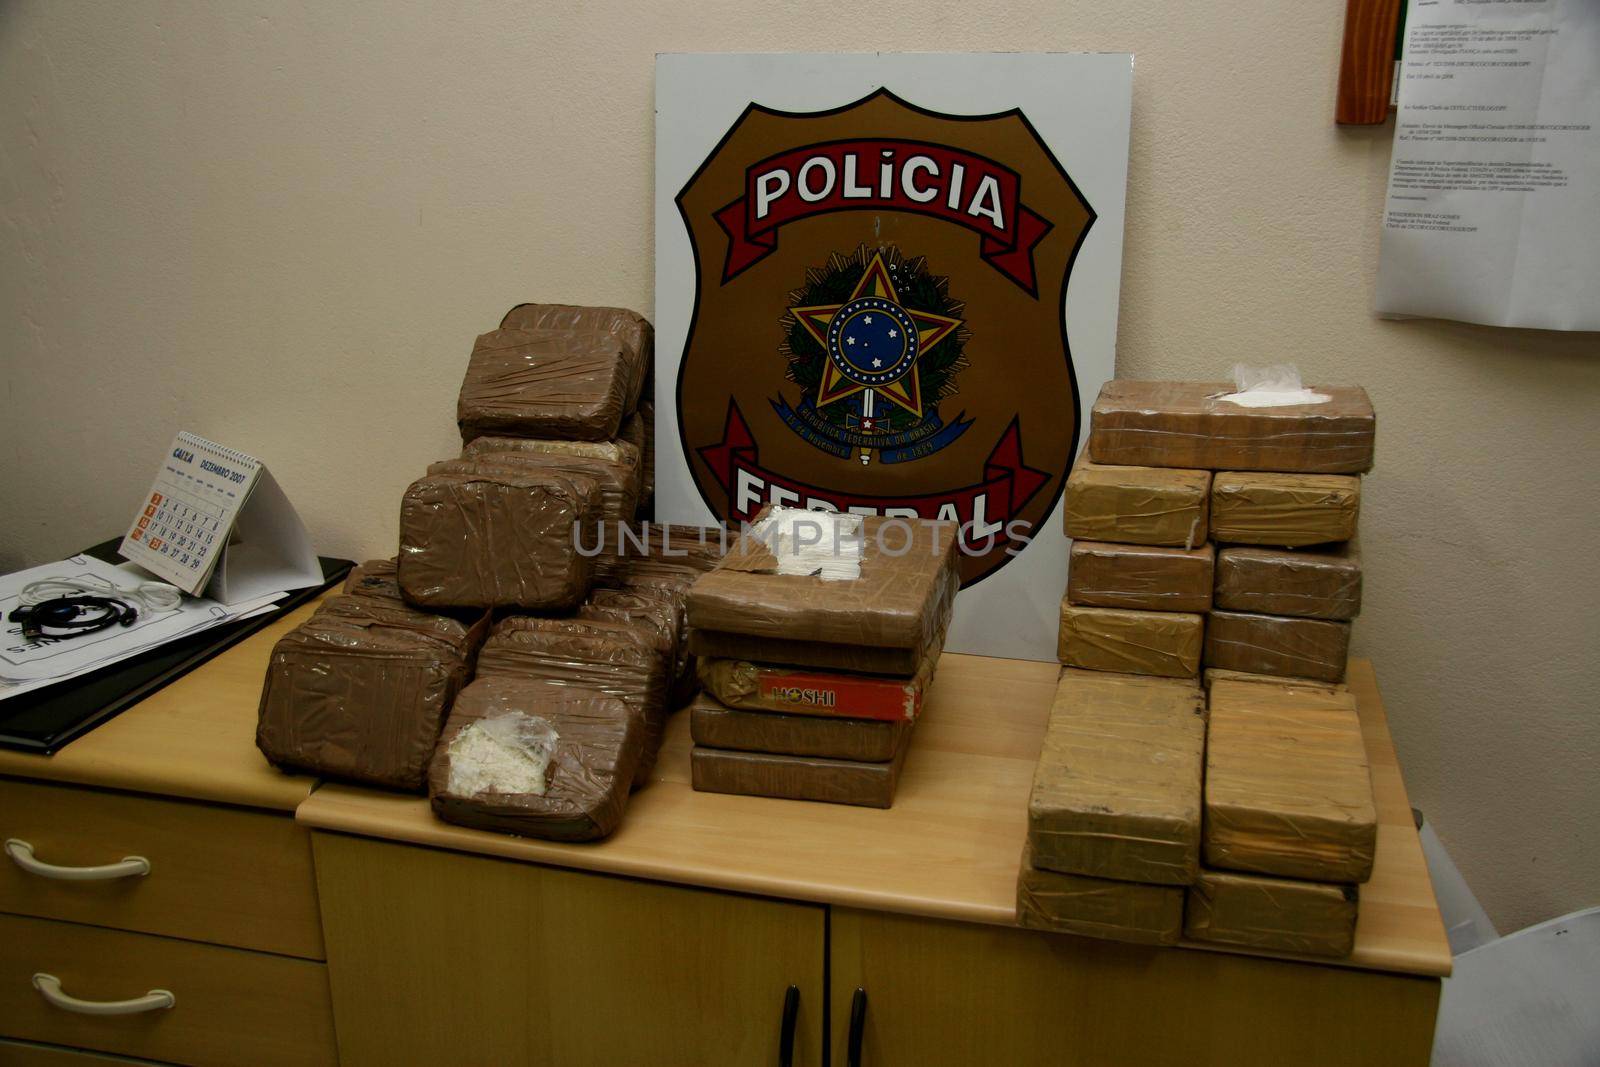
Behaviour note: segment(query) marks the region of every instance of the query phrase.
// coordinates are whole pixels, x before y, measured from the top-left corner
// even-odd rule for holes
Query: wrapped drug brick
[[[463,442],[487,435],[604,441],[616,438],[624,417],[633,409],[637,357],[624,345],[606,334],[541,330],[503,329],[484,334],[476,340],[458,398],[457,419]]]
[[[577,604],[589,590],[594,560],[578,552],[573,535],[574,525],[591,527],[601,520],[601,493],[594,479],[541,472],[487,469],[472,473],[429,475],[411,484],[402,499],[398,572],[399,583],[408,601],[430,607],[515,607],[531,610],[561,610]]]
[[[1301,678],[1331,683],[1342,682],[1347,667],[1350,624],[1345,622],[1215,610],[1206,617],[1204,665],[1249,673]]]
[[[1348,956],[1354,947],[1358,900],[1355,886],[1309,882],[1262,875],[1203,870],[1195,884],[1190,887],[1185,906],[1184,935],[1194,940],[1244,946],[1262,950],[1332,957]]]
[[[1192,681],[1107,674],[1066,669],[1059,681],[1029,799],[1028,832],[1034,868],[1127,881],[1185,886],[1195,878],[1199,864],[1202,764],[1205,741],[1204,700]]]
[[[946,631],[958,584],[955,524],[769,509],[717,564],[691,587],[687,603],[692,652],[705,655],[880,673],[914,674],[925,654]]]
[[[1348,474],[1368,471],[1372,468],[1376,418],[1366,392],[1359,387],[1313,386],[1314,393],[1329,398],[1324,402],[1270,407],[1248,407],[1222,399],[1236,390],[1226,383],[1113,380],[1103,387],[1091,411],[1089,454],[1095,463],[1196,469]]]
[[[619,541],[622,556],[633,564],[633,573],[692,574],[696,577],[713,569],[726,552],[730,542],[736,537],[723,528],[652,522],[641,522],[632,525],[623,532]]]
[[[653,505],[655,482],[655,425],[653,401],[646,397],[639,403],[639,414],[642,432],[643,469],[641,499],[646,505]],[[654,515],[652,510],[641,514],[642,518],[653,519]]]
[[[1195,548],[1207,540],[1211,477],[1210,471],[1097,464],[1081,453],[1069,475],[1063,497],[1065,532],[1072,539]]]
[[[1182,930],[1184,894],[1183,887],[1111,880],[1038,869],[1033,865],[1029,851],[1025,849],[1018,875],[1016,912],[1018,924],[1027,928],[1149,945],[1176,945]]]
[[[1266,614],[1337,620],[1352,620],[1361,610],[1362,574],[1359,553],[1353,541],[1324,550],[1297,550],[1244,547],[1227,547],[1217,553],[1214,604],[1221,609]]]
[[[599,620],[518,618],[504,620],[481,649],[477,666],[479,676],[509,675],[536,680],[559,689],[596,692],[617,698],[641,717],[643,748],[637,771],[636,785],[647,783],[660,747],[667,712],[666,701],[671,665],[652,635],[643,628]]]
[[[683,638],[679,605],[663,590],[646,588],[636,589],[597,589],[591,590],[588,600],[574,613],[578,619],[613,621],[642,627],[657,635],[669,662],[678,663]]]
[[[643,730],[637,712],[613,697],[576,691],[565,693],[516,677],[481,677],[465,688],[455,702],[428,772],[428,787],[433,811],[444,821],[471,828],[560,841],[590,841],[611,835],[621,822],[643,747]]]
[[[1325,692],[1345,691],[1347,687],[1342,683],[1321,682],[1311,679],[1262,674],[1209,667],[1203,669],[1202,675],[1203,685],[1208,692],[1217,681],[1232,681],[1279,686],[1302,687]]]
[[[1195,678],[1199,673],[1205,617],[1194,613],[1162,612],[1075,606],[1063,597],[1058,638],[1058,657],[1064,665],[1083,669],[1178,678]]]
[[[360,595],[392,600],[404,600],[398,583],[397,559],[391,558],[369,560],[352,568],[342,587],[343,594]]]
[[[606,335],[623,345],[628,352],[631,371],[628,390],[628,411],[637,406],[643,394],[643,388],[650,375],[654,346],[653,327],[642,315],[624,308],[527,303],[514,306],[502,319],[500,329],[509,329]]]
[[[901,748],[912,722],[814,716],[729,708],[702,694],[689,706],[691,735],[695,744],[709,748],[878,763],[891,761]]]
[[[1214,583],[1215,550],[1209,543],[1193,549],[1079,540],[1071,543],[1067,599],[1074,605],[1179,612],[1203,613],[1211,609]]]
[[[485,622],[474,624],[410,609],[397,601],[359,595],[329,597],[312,617],[277,641],[269,660],[258,712],[257,746],[267,759],[280,768],[400,790],[421,791],[428,760],[452,700],[471,675],[473,654],[484,636]]]
[[[612,441],[582,441],[487,436],[474,439],[464,445],[462,455],[464,459],[513,453],[541,455],[575,456],[606,461],[616,465],[627,473],[626,482],[633,487],[633,493],[636,498],[642,477],[643,457],[641,449],[623,439]],[[626,521],[632,521],[633,515],[628,515]]]
[[[702,659],[696,664],[701,684],[720,704],[734,708],[816,716],[832,716],[908,722],[916,719],[935,672],[938,656],[932,653],[925,655],[915,675],[905,678],[810,670],[734,659]]]
[[[1225,472],[1216,474],[1212,484],[1211,533],[1217,541],[1243,544],[1294,547],[1347,541],[1356,535],[1359,513],[1360,479],[1348,476],[1257,472]]]
[[[1370,878],[1377,835],[1377,820],[1367,759],[1354,697],[1346,692],[1324,693],[1308,689],[1219,681],[1211,688],[1204,802],[1203,861],[1209,868],[1253,872],[1322,882],[1359,883]]]
[[[877,808],[890,808],[909,745],[904,738],[889,762],[873,762],[735,751],[694,746],[691,756],[691,782],[696,791],[811,801]]]

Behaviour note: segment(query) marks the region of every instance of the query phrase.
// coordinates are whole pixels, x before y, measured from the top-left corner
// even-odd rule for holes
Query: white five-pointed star
[[[848,344],[852,345],[856,344],[856,339],[852,336],[847,336],[846,340]]]
[[[871,315],[864,316],[864,323],[867,325],[871,325],[873,319]]]
[[[892,339],[897,337],[898,335],[897,331],[891,328],[888,332],[888,337]]]
[[[881,367],[881,359],[874,358],[872,361],[872,366],[875,368]]]

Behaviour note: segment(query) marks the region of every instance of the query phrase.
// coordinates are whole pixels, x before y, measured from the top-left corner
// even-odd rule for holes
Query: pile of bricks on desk
[[[1377,820],[1354,697],[1343,686],[1351,622],[1360,606],[1360,566],[1354,546],[1362,473],[1371,468],[1375,417],[1363,390],[1316,386],[1326,401],[1277,407],[1245,407],[1220,399],[1230,389],[1211,383],[1110,382],[1093,409],[1088,453],[1068,478],[1065,529],[1074,540],[1058,641],[1063,672],[1030,802],[1029,844],[1019,877],[1018,918],[1024,925],[1136,941],[1172,944],[1179,936],[1298,953],[1345,956],[1353,946],[1358,884],[1370,877]]]
[[[691,707],[692,780],[695,790],[890,808],[920,707],[941,652],[959,582],[954,525],[770,508],[709,573],[697,580],[687,597],[691,648],[697,655],[704,691]],[[794,538],[820,546],[817,564],[785,565]]]
[[[653,333],[644,318],[623,309],[521,304],[474,344],[456,410],[464,446],[461,456],[436,463],[403,493],[397,559],[364,563],[312,619],[282,639],[270,659],[256,739],[269,760],[286,769],[406,791],[428,790],[439,816],[465,825],[570,840],[604,837],[617,827],[630,790],[649,781],[668,713],[692,695],[695,674],[684,636],[687,588],[721,556],[720,531],[637,523],[649,506],[649,412],[641,410],[653,352]]]

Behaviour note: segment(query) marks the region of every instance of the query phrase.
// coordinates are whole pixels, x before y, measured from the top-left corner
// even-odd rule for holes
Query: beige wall
[[[651,306],[652,53],[691,50],[1116,50],[1138,54],[1118,366],[1122,376],[1216,377],[1236,360],[1296,360],[1312,379],[1365,384],[1380,410],[1379,465],[1366,486],[1367,599],[1356,644],[1377,661],[1410,787],[1503,929],[1600,902],[1600,716],[1595,705],[1600,481],[1600,339],[1373,318],[1370,308],[1391,129],[1340,131],[1330,123],[1343,4],[1333,0],[1046,2],[898,0],[807,7],[754,3],[334,4],[298,1],[267,4],[6,4],[0,12],[0,317],[5,365],[0,566],[45,562],[121,527],[175,428],[189,428],[267,458],[326,552],[360,557],[391,552],[399,491],[429,460],[453,451],[453,398],[470,339],[523,298]]]

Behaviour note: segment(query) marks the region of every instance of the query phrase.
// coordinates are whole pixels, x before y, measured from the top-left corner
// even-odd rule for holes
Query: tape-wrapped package
[[[947,629],[958,582],[955,524],[772,510],[763,517],[774,522],[793,521],[798,552],[782,542],[775,553],[764,540],[762,520],[740,537],[714,569],[691,587],[687,604],[692,650],[699,655],[912,676]],[[820,539],[804,544],[812,532]]]
[[[473,657],[487,630],[487,619],[474,623],[412,609],[393,599],[358,594],[329,597],[312,617],[277,641],[270,657],[259,706],[256,744],[269,761],[281,768],[401,790],[416,791],[423,787],[427,762],[453,698],[471,676]]]
[[[1333,957],[1349,956],[1354,946],[1359,894],[1355,886],[1311,882],[1253,874],[1204,870],[1189,891],[1185,907],[1184,935],[1195,940],[1245,946],[1261,950]]]
[[[1317,680],[1238,671],[1221,668],[1207,667],[1202,670],[1202,684],[1208,692],[1217,681],[1238,681],[1253,684],[1295,687],[1303,687],[1325,692],[1345,691],[1348,687],[1341,683],[1322,682]]]
[[[1181,678],[1198,677],[1206,618],[1196,613],[1164,612],[1076,606],[1063,596],[1058,637],[1058,658],[1066,666],[1092,670]]]
[[[1177,886],[1129,882],[1042,870],[1034,866],[1029,849],[1025,848],[1018,874],[1016,909],[1018,924],[1027,928],[1150,945],[1171,945],[1177,942],[1182,931],[1184,888]]]
[[[562,841],[587,841],[607,837],[620,825],[643,746],[643,728],[637,712],[613,697],[591,692],[564,691],[518,677],[478,677],[457,697],[429,768],[428,787],[433,811],[444,821],[477,829]]]
[[[702,694],[690,706],[690,730],[694,744],[710,748],[879,763],[891,761],[898,754],[913,723],[906,720],[851,719],[727,708],[713,698]]]
[[[593,559],[579,552],[574,540],[574,526],[593,527],[601,516],[601,492],[593,478],[546,472],[496,468],[467,473],[429,475],[412,483],[402,498],[398,579],[408,601],[430,607],[513,607],[531,610],[561,610],[581,602],[592,581]]]
[[[1370,400],[1361,387],[1316,386],[1308,391],[1325,400],[1263,407],[1226,399],[1241,392],[1228,383],[1113,380],[1104,385],[1092,409],[1088,450],[1095,463],[1196,469],[1348,474],[1366,472],[1372,468],[1376,419]]]
[[[1028,832],[1034,867],[1067,873],[1138,882],[1185,885],[1195,878],[1199,862],[1202,768],[1206,731],[1202,695],[1195,682],[1067,669],[1058,683],[1029,799]]]
[[[890,762],[876,762],[725,750],[694,745],[691,756],[691,781],[695,791],[725,793],[879,808],[890,808],[909,745],[907,735],[902,735],[901,743]]]
[[[1206,618],[1204,661],[1206,666],[1260,674],[1302,678],[1332,683],[1342,682],[1347,668],[1350,622],[1214,610]]]
[[[721,704],[733,708],[803,715],[874,719],[893,722],[916,720],[934,675],[938,659],[937,653],[926,655],[914,676],[908,678],[886,677],[835,671],[817,671],[736,659],[703,659],[698,662],[698,676],[706,691]]]
[[[1072,543],[1069,557],[1068,600],[1075,605],[1177,612],[1204,613],[1211,609],[1214,583],[1215,548],[1207,543],[1193,549],[1079,540]]]
[[[640,448],[623,438],[611,441],[581,441],[490,436],[476,438],[465,444],[461,458],[513,454],[572,456],[603,460],[617,465],[626,471],[636,498],[643,474],[643,456]],[[629,418],[636,420],[638,415]]]
[[[463,443],[485,435],[605,441],[616,438],[624,419],[636,406],[636,357],[627,346],[607,333],[557,330],[499,329],[477,337],[458,396],[457,419]]]
[[[1377,821],[1368,763],[1354,698],[1351,694],[1219,680],[1211,687],[1204,804],[1203,861],[1209,868],[1246,871],[1322,882],[1359,883],[1370,878],[1377,835]]]
[[[1220,542],[1281,547],[1298,547],[1348,541],[1356,535],[1359,515],[1360,479],[1352,476],[1258,472],[1220,472],[1212,482],[1211,535]]]
[[[397,558],[368,560],[352,568],[341,589],[344,594],[368,596],[386,600],[403,601],[403,594],[398,584]]]
[[[500,329],[510,329],[604,335],[623,345],[630,371],[626,396],[629,412],[647,397],[643,389],[651,375],[654,347],[653,327],[641,314],[624,308],[551,304],[525,303],[511,308],[502,319]]]
[[[1360,614],[1362,575],[1359,552],[1353,541],[1321,551],[1239,547],[1228,547],[1218,552],[1216,564],[1215,607],[1226,610],[1347,621]]]
[[[640,716],[642,749],[636,772],[636,785],[647,782],[660,747],[667,712],[666,701],[671,665],[656,636],[645,627],[602,620],[513,617],[503,620],[483,646],[478,659],[478,676],[512,676],[539,681],[557,689],[598,693],[616,698]]]
[[[1086,452],[1080,455],[1069,475],[1063,494],[1064,529],[1069,538],[1077,539],[1193,548],[1205,542],[1208,534],[1211,479],[1210,471],[1136,466],[1102,465],[1089,460]]]

